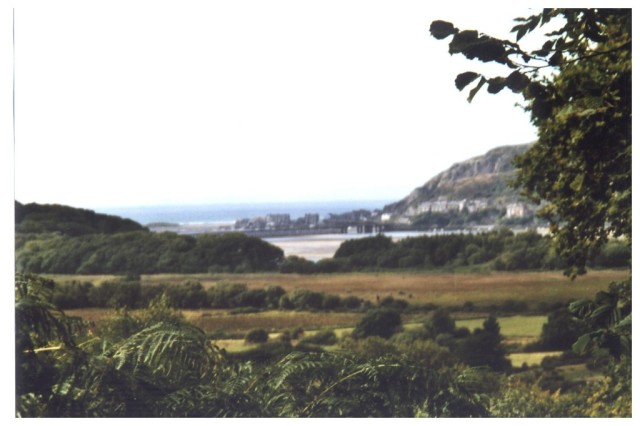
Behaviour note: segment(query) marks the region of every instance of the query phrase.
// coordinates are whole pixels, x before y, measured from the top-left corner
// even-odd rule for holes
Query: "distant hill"
[[[407,221],[428,213],[452,213],[466,208],[468,212],[492,209],[505,209],[509,204],[518,203],[527,204],[518,194],[517,190],[510,188],[506,182],[514,176],[515,170],[513,164],[514,157],[525,152],[533,144],[523,144],[495,148],[485,154],[455,164],[446,170],[440,173],[421,186],[412,191],[408,196],[397,202],[384,206],[383,213],[397,221]]]
[[[189,273],[275,271],[284,258],[283,250],[257,238],[238,233],[213,234],[194,237],[168,232],[156,233],[129,219],[97,213],[93,211],[60,205],[22,204],[15,201],[16,236],[15,241],[15,266],[17,272],[68,274],[122,274],[133,275],[157,273]]]
[[[41,233],[58,232],[65,235],[74,236],[93,234],[109,234],[134,231],[144,231],[148,229],[132,220],[110,215],[102,214],[89,210],[54,204],[40,204],[34,203],[22,204],[16,200],[15,205],[15,219],[16,233]]]

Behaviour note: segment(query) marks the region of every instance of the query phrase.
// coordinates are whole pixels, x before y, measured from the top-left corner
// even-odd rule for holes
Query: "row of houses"
[[[402,223],[404,219],[407,224],[411,223],[411,218],[422,214],[431,213],[453,213],[466,212],[471,213],[484,210],[488,208],[492,207],[487,200],[483,199],[461,200],[450,200],[442,198],[436,200],[423,202],[417,206],[411,206],[401,218],[388,213],[382,214],[380,218],[381,222],[391,222]],[[524,203],[518,202],[513,202],[505,206],[505,218],[520,218],[524,217],[532,212],[530,206]]]
[[[269,214],[263,217],[248,218],[236,220],[234,226],[235,230],[244,231],[248,230],[253,231],[279,230],[300,229],[312,229],[318,227],[320,223],[320,215],[316,213],[309,213],[295,220],[292,220],[289,214]]]

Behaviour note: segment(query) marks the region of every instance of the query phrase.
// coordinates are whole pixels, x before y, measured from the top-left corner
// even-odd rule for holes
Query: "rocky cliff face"
[[[524,153],[532,144],[524,144],[522,145],[504,146],[493,149],[483,155],[455,164],[448,169],[440,173],[421,186],[412,191],[408,196],[397,202],[384,207],[383,212],[397,216],[413,216],[420,211],[420,206],[425,203],[440,200],[452,201],[459,200],[486,200],[489,205],[503,204],[518,200],[517,191],[508,187],[507,182],[509,178],[513,177],[515,170],[512,163],[515,156]]]

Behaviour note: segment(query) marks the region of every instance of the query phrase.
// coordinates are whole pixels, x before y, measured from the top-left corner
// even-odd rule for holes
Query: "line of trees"
[[[554,252],[550,238],[531,231],[515,234],[506,228],[501,230],[478,234],[457,234],[406,238],[396,242],[384,235],[348,240],[341,244],[333,258],[320,260],[316,263],[294,256],[287,257],[280,266],[280,271],[284,273],[319,273],[342,272],[379,269],[433,269],[484,265],[490,269],[502,271],[527,270],[553,270],[566,268],[566,262]],[[607,243],[601,251],[590,260],[589,266],[596,268],[627,267],[630,263],[631,251],[625,243],[613,239]]]
[[[51,281],[52,295],[50,300],[62,309],[72,309],[92,307],[113,308],[146,308],[153,299],[163,296],[170,307],[180,309],[199,309],[203,308],[230,309],[245,312],[266,309],[327,311],[360,311],[373,305],[371,303],[355,296],[341,297],[337,295],[303,289],[297,289],[288,293],[280,286],[270,285],[263,288],[248,288],[247,284],[222,282],[205,289],[200,282],[186,281],[178,285],[141,285],[140,281],[134,278],[124,278],[102,282],[99,286],[89,282],[72,281],[60,283]],[[396,300],[389,296],[381,301],[380,305],[402,309],[408,308],[408,303],[400,299]]]

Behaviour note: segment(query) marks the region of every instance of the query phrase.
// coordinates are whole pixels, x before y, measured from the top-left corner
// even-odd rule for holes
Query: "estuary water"
[[[358,238],[370,237],[375,234],[348,234],[326,234],[297,236],[266,238],[264,240],[272,244],[281,248],[284,252],[285,256],[293,255],[303,257],[314,262],[324,258],[328,258],[332,257],[342,243],[347,240]],[[421,236],[426,235],[431,236],[446,233],[442,231],[393,231],[389,232],[383,232],[384,235],[391,237],[394,242],[404,238]]]
[[[330,213],[337,214],[360,209],[372,210],[380,209],[393,201],[387,200],[371,200],[369,201],[293,202],[287,203],[280,202],[274,203],[233,203],[225,204],[148,206],[136,207],[117,207],[96,209],[96,212],[115,215],[133,220],[143,225],[162,222],[180,224],[223,223],[232,223],[239,219],[259,217],[269,214],[290,214],[292,220],[301,217],[308,213],[318,213],[321,219],[328,217]]]
[[[292,220],[310,213],[318,213],[322,219],[328,217],[331,213],[338,214],[360,209],[374,210],[381,209],[392,201],[334,201],[330,202],[261,203],[247,204],[222,204],[175,206],[129,207],[96,209],[97,212],[115,215],[133,220],[144,225],[155,223],[169,223],[182,225],[231,224],[239,219],[259,217],[269,214],[290,214]],[[368,237],[374,234],[348,234],[326,234],[263,238],[268,242],[283,249],[285,256],[293,255],[300,256],[313,261],[332,257],[342,242],[350,239]],[[435,231],[393,231],[384,233],[396,241],[403,238],[424,235],[435,235],[439,233]]]

